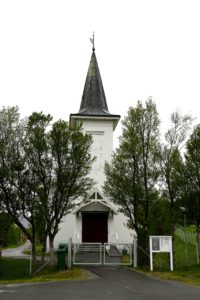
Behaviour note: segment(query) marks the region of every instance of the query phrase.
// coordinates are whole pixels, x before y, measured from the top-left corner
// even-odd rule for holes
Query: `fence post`
[[[32,275],[32,262],[33,258],[32,251],[32,242],[31,244],[31,248],[30,255],[30,259],[29,270],[30,278]]]
[[[133,252],[134,256],[133,259],[134,257],[133,266],[136,267],[137,267],[137,241],[138,240],[134,239],[133,248]]]
[[[199,251],[198,242],[196,242],[196,250],[197,260],[197,264],[199,264]]]
[[[68,243],[68,253],[67,260],[68,258],[67,265],[68,269],[71,269],[72,267],[72,238],[69,238]]]

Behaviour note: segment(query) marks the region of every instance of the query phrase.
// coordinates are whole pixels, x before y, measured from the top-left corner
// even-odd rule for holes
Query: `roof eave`
[[[72,123],[72,124],[77,121],[86,120],[104,120],[109,121],[107,120],[113,121],[113,131],[114,131],[121,117],[120,115],[112,115],[114,114],[106,115],[98,115],[82,114],[70,114],[70,123]]]
[[[78,207],[74,210],[73,214],[77,214],[78,213],[85,207],[93,203],[96,203],[94,204],[98,203],[106,207],[111,211],[112,211],[112,213],[116,215],[117,213],[117,212],[114,207],[111,206],[111,205],[100,200],[93,200],[91,201],[90,201],[86,203],[84,203]]]

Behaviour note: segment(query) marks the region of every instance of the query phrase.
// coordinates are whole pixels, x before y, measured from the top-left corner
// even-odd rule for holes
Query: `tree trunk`
[[[138,241],[138,265],[142,267],[143,266],[148,266],[149,264],[149,253],[148,232],[145,228],[145,230],[142,230],[140,229],[137,235]]]
[[[2,257],[2,242],[0,240],[0,261]]]
[[[46,252],[46,238],[45,238],[42,244],[42,249],[41,262],[44,263],[45,256]]]
[[[36,250],[35,239],[32,239],[31,242],[31,247],[32,247],[31,251],[32,255],[32,259],[33,265],[35,265],[37,261],[36,254]]]
[[[50,258],[51,264],[54,264],[54,247],[53,243],[54,241],[54,237],[49,235],[49,240],[50,254]]]
[[[1,250],[2,246],[0,242],[0,276],[2,273],[2,255]]]

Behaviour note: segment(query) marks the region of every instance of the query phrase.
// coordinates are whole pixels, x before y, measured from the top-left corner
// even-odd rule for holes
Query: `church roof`
[[[95,52],[95,48],[93,46],[93,50],[88,70],[87,74],[84,88],[80,107],[79,112],[76,114],[71,114],[71,116],[89,116],[110,117],[116,117],[120,118],[120,116],[118,115],[114,115],[109,113],[105,94],[101,77]]]
[[[80,107],[79,112],[75,114],[70,114],[70,123],[78,119],[83,119],[87,118],[92,119],[107,119],[113,121],[113,129],[115,129],[120,118],[120,115],[111,114],[108,109],[107,103],[104,90],[102,81],[95,53],[94,42],[94,35],[93,38],[93,50],[88,70],[87,74],[84,88]]]
[[[81,102],[80,109],[78,114],[91,115],[99,116],[110,115],[108,108],[104,90],[100,73],[95,53],[94,48],[93,51],[90,62],[88,70]]]

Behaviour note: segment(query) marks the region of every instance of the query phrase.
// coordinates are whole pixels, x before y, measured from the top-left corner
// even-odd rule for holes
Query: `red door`
[[[103,212],[83,212],[82,215],[82,242],[90,242],[107,243],[108,239],[108,214]]]

